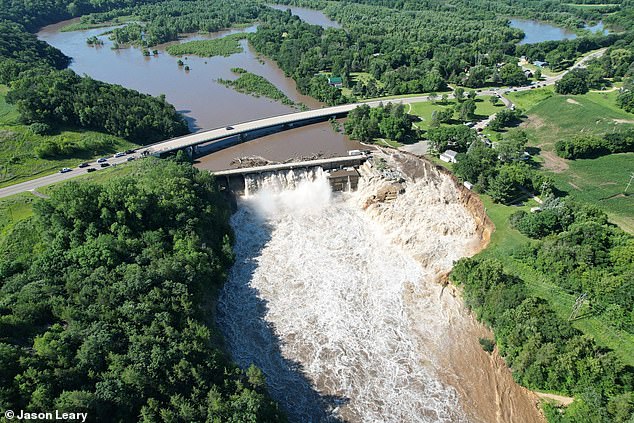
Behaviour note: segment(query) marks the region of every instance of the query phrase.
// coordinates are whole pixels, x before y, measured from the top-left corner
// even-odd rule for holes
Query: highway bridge
[[[283,130],[307,124],[324,121],[334,118],[344,117],[351,111],[357,107],[364,104],[374,107],[386,103],[403,104],[414,103],[429,100],[428,96],[414,96],[416,97],[390,99],[343,105],[293,113],[272,117],[241,123],[229,123],[231,126],[204,131],[167,140],[151,145],[139,150],[144,155],[162,156],[178,150],[186,150],[192,155],[196,154],[195,147],[205,143],[205,155],[242,142],[243,137],[252,133],[269,129]]]
[[[241,123],[227,123],[231,126],[201,132],[167,140],[141,148],[136,156],[152,155],[161,156],[182,149],[189,150],[194,156],[196,147],[205,143],[205,153],[216,151],[241,142],[241,137],[260,130],[283,130],[304,124],[327,120],[333,117],[341,117],[346,115],[355,108],[364,104],[375,107],[382,103],[391,103],[410,104],[430,100],[429,96],[406,96],[344,105],[288,114]],[[86,169],[77,168],[70,172],[62,174],[57,173],[6,187],[0,189],[0,198],[26,191],[33,191],[38,188],[72,178],[86,173]],[[585,67],[587,62],[604,54],[606,48],[591,53],[580,60],[568,70],[528,86],[512,88],[513,91],[526,91],[541,86],[553,85],[572,69]],[[499,95],[507,107],[513,107],[512,103],[501,94],[512,89],[491,89],[478,92],[478,96],[493,95]],[[108,160],[112,164],[124,163],[127,157]],[[93,161],[90,166],[97,166]],[[452,94],[447,98],[453,98]]]

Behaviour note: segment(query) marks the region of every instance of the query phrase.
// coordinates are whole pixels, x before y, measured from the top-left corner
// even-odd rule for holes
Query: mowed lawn
[[[19,123],[19,114],[14,106],[7,103],[5,99],[7,91],[7,86],[0,85],[0,187],[11,185],[53,173],[64,167],[75,167],[80,163],[104,155],[110,155],[116,152],[138,147],[137,145],[121,138],[97,132],[78,129],[70,129],[57,131],[50,135],[38,135],[33,133],[28,126]],[[37,148],[48,141],[59,144],[72,145],[76,147],[72,153],[50,158],[38,157]]]
[[[536,159],[555,180],[557,188],[568,193],[573,197],[598,206],[606,212],[612,221],[630,233],[634,233],[634,186],[629,187],[628,192],[624,192],[634,168],[634,153],[608,155],[596,159],[568,160],[558,157],[555,152],[554,144],[559,140],[582,134],[599,135],[634,128],[634,115],[626,112],[615,105],[617,92],[591,92],[584,95],[568,96],[559,95],[547,90],[532,90],[525,93],[514,93],[508,96],[520,106],[527,106],[526,111],[527,118],[521,127],[528,132],[530,145],[539,148],[539,154]]]
[[[407,112],[418,117],[422,120],[416,123],[416,125],[419,129],[428,129],[430,124],[433,111],[449,108],[455,108],[457,101],[455,100],[448,100],[445,104],[438,100],[433,102],[427,101],[411,104],[411,109]],[[504,104],[500,101],[495,107],[490,101],[490,96],[482,96],[475,99],[476,106],[475,117],[478,120],[484,119],[504,108]],[[456,120],[459,114],[455,111],[453,119],[457,121],[451,123],[460,123]]]

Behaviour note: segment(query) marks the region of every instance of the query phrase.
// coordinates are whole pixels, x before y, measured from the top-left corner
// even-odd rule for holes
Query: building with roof
[[[338,88],[342,88],[343,86],[343,81],[342,77],[337,76],[333,76],[328,78],[328,84],[331,86]]]
[[[450,163],[457,163],[457,161],[456,157],[458,153],[456,151],[452,150],[446,150],[446,151],[440,154],[439,158],[444,161]]]

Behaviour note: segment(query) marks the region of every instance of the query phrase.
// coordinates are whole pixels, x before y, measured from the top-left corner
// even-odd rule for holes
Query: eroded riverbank
[[[440,281],[458,258],[475,253],[487,242],[491,228],[476,197],[458,187],[453,178],[426,162],[399,154],[363,170],[358,192],[333,195],[320,172],[307,175],[279,175],[283,180],[259,181],[260,193],[242,200],[232,221],[236,235],[236,262],[219,301],[219,320],[233,358],[244,367],[253,362],[264,370],[272,394],[289,413],[293,421],[473,422],[542,421],[532,394],[515,384],[500,359],[483,352],[477,338],[491,335],[473,319],[455,290],[444,288]],[[280,184],[285,190],[266,189]]]

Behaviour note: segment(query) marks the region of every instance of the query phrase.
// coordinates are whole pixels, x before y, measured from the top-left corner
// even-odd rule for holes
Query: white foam
[[[234,359],[243,367],[255,362],[264,372],[272,394],[284,407],[293,421],[321,421],[338,415],[350,421],[379,422],[446,422],[467,421],[454,389],[440,382],[434,364],[436,355],[442,350],[443,333],[448,324],[446,304],[439,300],[440,286],[430,282],[438,268],[424,268],[398,243],[407,227],[407,222],[392,231],[377,222],[380,212],[372,217],[358,206],[360,193],[333,196],[323,172],[315,171],[302,174],[268,175],[251,184],[249,195],[243,199],[231,222],[236,234],[236,262],[220,297],[219,321]],[[317,391],[323,396],[336,396],[338,400],[322,407]],[[417,304],[413,308],[405,298],[414,291]]]

